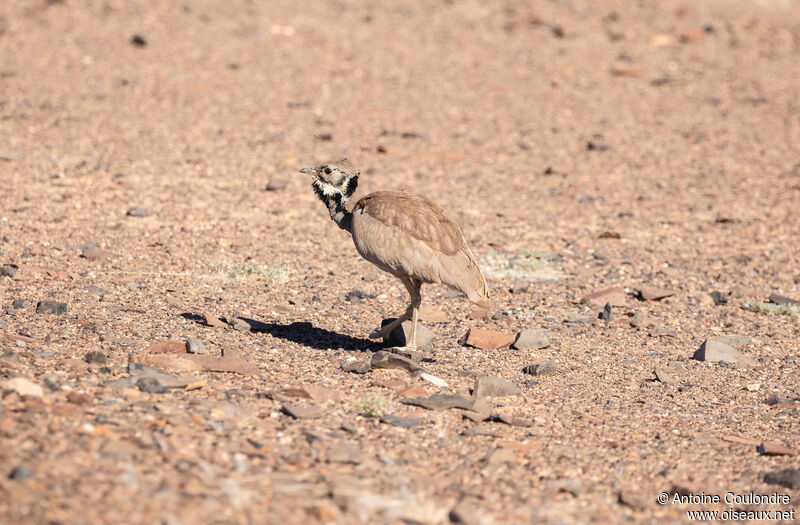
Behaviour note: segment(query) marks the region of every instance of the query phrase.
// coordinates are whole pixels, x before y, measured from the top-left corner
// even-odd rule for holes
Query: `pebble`
[[[0,276],[9,277],[13,277],[17,273],[19,269],[17,265],[11,264],[5,264],[0,267]]]
[[[528,292],[531,284],[530,281],[526,280],[519,279],[515,279],[512,284],[511,288],[509,289],[510,293],[515,294],[524,293]]]
[[[766,456],[782,456],[784,455],[793,456],[794,452],[784,444],[778,441],[772,440],[767,440],[762,442],[758,449],[759,453]]]
[[[12,308],[15,309],[23,309],[29,306],[31,302],[29,300],[25,299],[14,299],[12,303]]]
[[[514,396],[521,394],[520,388],[513,383],[505,379],[494,376],[484,376],[476,378],[473,389],[473,396],[476,398]]]
[[[359,448],[352,444],[343,442],[336,445],[332,446],[328,453],[327,461],[331,463],[338,463],[361,464],[361,453]]]
[[[289,404],[284,404],[282,407],[282,411],[287,414],[296,419],[313,419],[321,417],[323,414],[322,410],[317,405],[304,406]]]
[[[206,349],[204,344],[199,338],[192,336],[186,338],[185,347],[187,352],[191,354],[206,354]]]
[[[25,481],[31,478],[35,475],[34,471],[25,464],[14,467],[8,475],[8,479],[11,480],[20,482]]]
[[[761,384],[757,383],[753,383],[745,386],[746,391],[754,392],[759,391],[761,387]]]
[[[636,289],[637,295],[640,299],[648,301],[656,301],[673,296],[675,292],[649,285],[644,284],[638,286]]]
[[[764,403],[768,405],[773,406],[783,404],[788,404],[792,401],[788,398],[780,396],[774,394],[765,399]]]
[[[672,372],[664,367],[655,367],[654,372],[655,376],[658,381],[665,384],[674,384],[675,380],[671,373]]]
[[[365,374],[371,371],[372,367],[371,362],[367,360],[363,360],[361,361],[354,361],[342,363],[341,368],[342,366],[343,371],[348,372],[359,374]]]
[[[641,311],[635,313],[629,322],[630,326],[634,328],[642,328],[646,327],[649,321],[649,317],[647,313]]]
[[[529,350],[534,348],[543,349],[551,346],[550,331],[545,329],[527,329],[518,333],[511,347],[518,350]]]
[[[627,301],[627,297],[623,288],[619,286],[612,287],[595,291],[583,297],[581,303],[596,307],[602,307],[607,303],[614,307],[624,307]]]
[[[444,323],[449,321],[449,318],[444,311],[437,307],[430,305],[420,307],[419,312],[419,321],[430,323]]]
[[[145,208],[141,207],[134,207],[127,210],[126,215],[131,217],[140,218],[148,217],[150,215],[149,211]]]
[[[795,299],[791,298],[778,294],[769,294],[768,300],[772,303],[779,305],[788,305],[792,306],[793,305],[800,306],[800,300]]]
[[[490,465],[497,465],[516,461],[517,457],[517,453],[513,449],[507,448],[493,448],[484,456],[483,461]]]
[[[648,501],[646,497],[640,493],[629,489],[623,489],[618,494],[618,502],[635,510],[645,510],[648,506]]]
[[[142,392],[155,394],[159,394],[166,393],[167,389],[163,386],[157,378],[153,377],[142,377],[137,379],[135,383],[136,387]]]
[[[468,346],[478,348],[484,350],[492,350],[509,347],[514,342],[515,338],[505,333],[492,330],[482,329],[470,328],[458,343],[464,346]]]
[[[651,337],[678,337],[678,334],[676,330],[671,328],[660,326],[651,326],[647,334]]]
[[[710,296],[713,301],[715,305],[723,305],[728,303],[729,299],[726,295],[718,291],[712,291]]]
[[[453,523],[463,525],[482,525],[486,524],[485,518],[478,512],[477,508],[462,502],[455,505],[450,511],[448,515],[449,520]]]
[[[399,347],[405,347],[410,336],[412,322],[410,320],[404,322],[399,326],[394,329],[384,341],[390,346]],[[436,334],[418,321],[416,333],[416,346],[419,351],[427,351],[432,349],[434,340],[436,339]],[[382,320],[381,325],[382,326],[394,321],[394,318]]]
[[[757,363],[753,357],[743,353],[728,345],[712,338],[703,342],[700,347],[693,355],[693,359],[700,361],[716,362],[737,363],[753,366]]]
[[[608,321],[609,322],[613,320],[613,316],[612,307],[609,303],[606,303],[601,311],[599,312],[598,317],[599,319]]]
[[[769,484],[781,485],[792,490],[800,490],[800,469],[794,468],[788,468],[783,470],[767,472],[764,476],[764,481]]]
[[[234,330],[242,332],[249,332],[251,328],[249,323],[240,318],[236,318],[231,321],[231,326]]]
[[[67,303],[49,300],[44,300],[37,303],[36,312],[40,314],[63,314],[67,312]]]
[[[106,354],[100,351],[90,351],[85,354],[84,359],[85,362],[91,364],[97,364],[104,365],[108,363],[108,358]]]
[[[524,367],[522,370],[523,373],[535,376],[540,376],[555,373],[556,369],[556,362],[553,360],[547,360],[542,362],[529,365]]]
[[[44,395],[44,391],[42,387],[22,377],[18,377],[7,380],[0,384],[0,390],[4,391],[11,391],[16,393],[21,396],[27,396],[39,398]]]
[[[419,425],[423,422],[418,418],[406,418],[398,416],[391,414],[386,414],[379,419],[383,423],[404,428],[411,428]]]
[[[729,294],[731,297],[742,298],[749,298],[762,296],[760,292],[754,288],[749,286],[743,285],[734,285],[731,289]]]

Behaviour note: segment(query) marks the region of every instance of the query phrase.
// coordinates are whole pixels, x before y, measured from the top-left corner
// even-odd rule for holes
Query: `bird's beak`
[[[312,173],[312,174],[317,172],[317,170],[316,168],[312,168],[308,167],[310,168],[304,168],[298,171],[301,173],[308,174],[308,173]]]

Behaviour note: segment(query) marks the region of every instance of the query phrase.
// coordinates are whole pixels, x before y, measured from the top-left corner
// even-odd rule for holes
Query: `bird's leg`
[[[413,308],[415,292],[418,296],[418,286],[416,286],[414,281],[406,277],[400,277],[401,281],[408,291],[411,297],[411,302],[405,312],[395,320],[389,323],[372,333],[369,337],[372,339],[386,339],[393,330],[404,322],[412,318],[413,314]]]
[[[413,288],[408,288],[411,295],[411,303],[412,317],[411,315],[412,322],[409,339],[406,343],[406,348],[413,351],[416,351],[416,331],[418,320],[418,314],[421,301],[421,296],[420,291],[421,287],[421,283],[415,280],[413,283]]]

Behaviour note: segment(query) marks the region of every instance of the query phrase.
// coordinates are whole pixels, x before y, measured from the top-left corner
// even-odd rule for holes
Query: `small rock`
[[[14,299],[12,303],[12,308],[15,309],[23,309],[29,306],[31,302],[29,300],[25,299]]]
[[[648,506],[648,499],[640,493],[629,489],[619,491],[618,496],[618,502],[635,510],[645,510]]]
[[[517,457],[517,453],[513,449],[498,447],[489,451],[483,459],[488,465],[497,465],[516,461]]]
[[[253,363],[237,357],[230,357],[227,352],[223,357],[216,357],[208,355],[192,354],[184,354],[182,357],[199,365],[206,371],[234,373],[242,375],[257,375],[259,372],[258,366]]]
[[[409,320],[404,322],[399,326],[394,329],[384,341],[387,345],[397,347],[405,347],[410,338],[412,322]],[[418,322],[416,334],[416,346],[419,351],[427,351],[432,349],[434,340],[436,339],[436,334],[425,326]],[[381,327],[395,320],[394,318],[382,320]]]
[[[250,324],[244,320],[240,318],[236,318],[231,321],[231,326],[234,330],[242,332],[250,332],[251,328]]]
[[[649,317],[647,313],[642,311],[640,311],[635,313],[629,322],[630,326],[637,329],[646,327],[649,321]]]
[[[328,453],[327,461],[331,463],[338,463],[361,464],[361,453],[358,447],[349,443],[341,443],[331,447]]]
[[[416,398],[427,397],[429,394],[427,390],[421,386],[417,385],[413,385],[397,391],[397,397]]]
[[[187,353],[194,354],[205,354],[206,350],[205,346],[202,341],[198,338],[193,336],[189,336],[186,340],[185,345],[185,349]]]
[[[608,145],[600,142],[594,141],[588,141],[586,147],[588,151],[605,151],[609,149]]]
[[[185,354],[187,350],[186,344],[178,341],[165,341],[157,343],[151,345],[144,350],[145,353],[156,354]]]
[[[36,312],[40,314],[65,314],[67,311],[67,303],[49,300],[45,300],[37,302]]]
[[[786,455],[791,456],[795,455],[793,451],[781,442],[772,440],[767,440],[762,442],[758,448],[758,452],[763,455],[770,456],[781,456]]]
[[[35,475],[34,471],[25,464],[14,467],[8,475],[8,479],[14,481],[22,482],[27,480],[31,478]]]
[[[618,286],[616,286],[593,292],[583,297],[581,301],[582,304],[587,304],[594,307],[602,307],[606,304],[609,304],[613,307],[621,307],[626,305],[627,297],[623,288]]]
[[[514,342],[515,338],[507,334],[492,330],[470,328],[467,332],[461,339],[459,343],[464,346],[468,346],[478,348],[484,350],[492,350],[509,347]]]
[[[378,296],[375,294],[369,293],[359,290],[353,290],[348,292],[346,296],[346,300],[350,300],[357,299],[355,300],[373,299]]]
[[[187,378],[170,375],[159,369],[132,361],[128,363],[128,372],[134,380],[147,377],[154,378],[165,388],[183,388],[190,384],[190,380]],[[130,381],[130,386],[133,386],[133,381]]]
[[[126,213],[127,216],[138,218],[142,218],[147,217],[151,214],[149,212],[146,208],[140,207],[134,207],[129,209]]]
[[[445,388],[449,386],[447,382],[443,379],[437,376],[433,375],[428,372],[420,370],[413,375],[436,386],[440,388]]]
[[[135,384],[138,389],[143,392],[148,393],[155,394],[159,394],[166,393],[167,389],[163,386],[157,378],[153,377],[142,377],[137,379]]]
[[[419,371],[425,371],[424,367],[415,362],[411,359],[391,352],[383,351],[378,351],[373,354],[370,362],[371,368],[376,369],[380,368],[385,369],[398,369],[405,370],[411,373]]]
[[[609,303],[606,303],[601,311],[599,312],[598,317],[599,319],[608,321],[609,322],[613,320],[613,316],[612,307]]]
[[[731,288],[729,296],[737,298],[749,298],[760,297],[761,293],[754,288],[749,286],[743,285],[735,285]]]
[[[753,383],[745,386],[746,391],[755,392],[759,390],[760,390],[761,386],[759,383]]]
[[[792,401],[788,398],[780,396],[774,394],[765,399],[764,403],[768,405],[773,406],[783,404],[788,404]]]
[[[105,251],[98,248],[86,248],[82,250],[80,257],[86,259],[90,261],[100,261],[109,258],[111,254]]]
[[[0,383],[0,388],[3,392],[10,391],[17,393],[20,396],[27,396],[39,398],[43,396],[44,392],[42,387],[22,377],[17,377]]]
[[[13,277],[17,273],[19,269],[17,265],[13,264],[5,264],[0,267],[0,276],[7,277]]]
[[[273,192],[282,190],[287,187],[288,183],[287,179],[271,179],[267,184],[265,188],[266,192],[267,191]]]
[[[461,502],[454,506],[449,512],[448,517],[451,523],[465,525],[483,525],[487,522],[478,511],[476,507]]]
[[[671,328],[660,326],[651,326],[647,334],[651,337],[678,337],[678,334],[676,330]]]
[[[535,376],[540,376],[555,373],[556,369],[556,364],[554,360],[547,360],[542,362],[526,366],[522,370],[523,373]]]
[[[650,301],[658,301],[665,298],[673,296],[675,293],[672,291],[644,284],[636,287],[637,297],[643,300]]]
[[[665,384],[671,384],[676,383],[671,373],[672,371],[664,367],[657,367],[654,369],[654,373],[658,381]]]
[[[321,417],[323,414],[322,410],[317,405],[305,406],[285,404],[282,407],[282,411],[296,419],[313,419]]]
[[[548,347],[551,345],[550,336],[549,337],[550,331],[543,329],[527,329],[518,333],[511,347],[518,350],[529,350],[534,348],[543,349]]]
[[[520,388],[508,380],[499,377],[491,376],[476,377],[473,389],[473,396],[477,398],[494,397],[502,397],[519,395],[521,392]]]
[[[478,412],[482,410],[484,406],[489,406],[483,400],[456,394],[434,394],[426,398],[406,398],[399,401],[403,404],[412,405],[435,411],[439,411],[456,408]]]
[[[788,468],[783,470],[767,472],[764,476],[764,481],[769,484],[781,485],[792,490],[796,490],[800,489],[800,469],[794,468]]]
[[[136,34],[132,36],[130,41],[133,46],[138,47],[145,47],[147,46],[147,42],[145,38],[142,35]]]
[[[729,363],[738,363],[753,366],[757,363],[753,357],[743,353],[728,345],[712,338],[703,342],[698,350],[693,355],[693,359],[700,361],[718,362],[723,361]]]
[[[528,292],[531,284],[530,281],[526,280],[519,279],[515,279],[509,291],[514,294],[524,293]]]
[[[712,291],[710,296],[713,301],[715,305],[723,305],[728,303],[729,299],[727,296],[718,291]]]
[[[89,364],[95,364],[104,365],[108,363],[108,358],[106,354],[100,351],[91,351],[86,353],[84,357],[84,361]]]
[[[468,315],[468,319],[473,320],[484,320],[489,318],[489,314],[488,310],[482,309],[478,309],[480,310],[475,310],[471,311]]]
[[[421,424],[421,420],[418,418],[406,418],[398,416],[391,414],[386,414],[379,419],[383,423],[404,428],[411,428],[417,426]]]
[[[207,326],[218,327],[224,327],[228,326],[219,318],[205,313],[200,313],[199,315],[203,320],[203,321]],[[248,328],[249,330],[249,325]]]
[[[800,300],[795,299],[791,298],[778,294],[770,294],[768,300],[772,303],[780,305],[800,306]]]
[[[372,368],[371,362],[368,360],[364,361],[357,361],[347,362],[342,364],[342,369],[346,372],[350,372],[358,374],[365,374],[369,372]]]
[[[682,43],[694,43],[702,41],[705,37],[706,33],[705,29],[701,26],[694,26],[688,28],[684,30],[680,33],[680,39]]]

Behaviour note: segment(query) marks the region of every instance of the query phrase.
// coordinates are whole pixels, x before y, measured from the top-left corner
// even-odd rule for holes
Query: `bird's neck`
[[[329,211],[331,219],[342,229],[351,233],[352,219],[352,213],[346,209],[346,205],[348,198],[342,194],[337,193],[325,200],[325,203]]]

